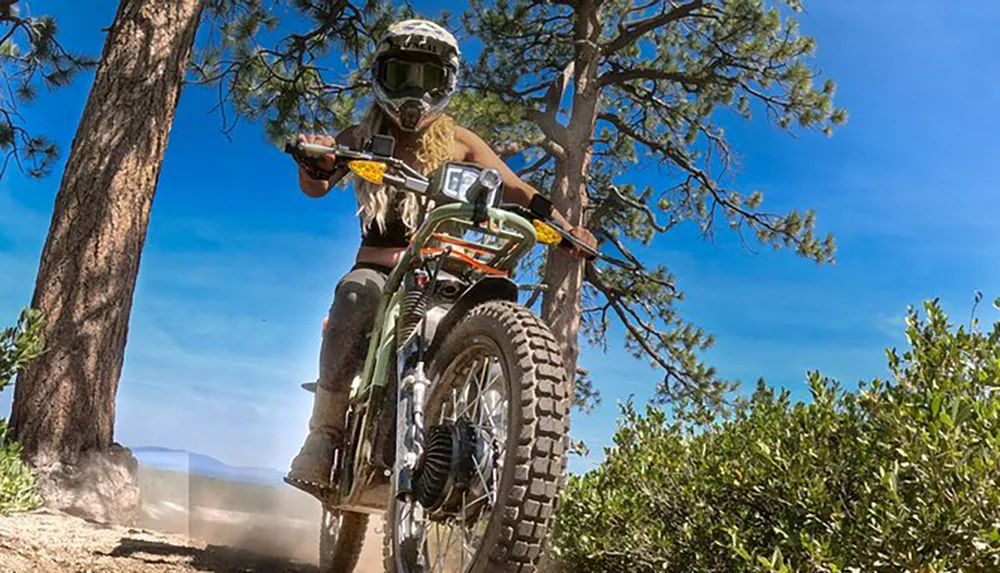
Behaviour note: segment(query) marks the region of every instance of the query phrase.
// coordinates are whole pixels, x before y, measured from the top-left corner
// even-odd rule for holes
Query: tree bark
[[[16,383],[11,424],[28,460],[35,465],[47,463],[75,464],[83,455],[111,451],[114,437],[115,401],[123,361],[134,289],[160,169],[202,10],[201,0],[122,0],[104,46],[102,58],[65,167],[37,277],[32,305],[44,312],[46,352],[23,371]]]
[[[574,75],[574,91],[571,114],[566,133],[567,139],[564,156],[557,166],[556,183],[552,191],[552,202],[574,226],[583,225],[587,199],[588,172],[592,156],[592,140],[596,124],[600,91],[598,42],[601,36],[600,5],[597,0],[582,0],[576,8]],[[544,278],[548,288],[543,298],[542,315],[563,349],[566,370],[573,386],[579,357],[578,335],[581,318],[581,298],[584,274],[582,261],[569,257],[560,251],[553,251],[547,261]]]

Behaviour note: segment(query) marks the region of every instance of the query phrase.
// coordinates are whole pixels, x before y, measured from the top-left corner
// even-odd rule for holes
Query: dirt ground
[[[168,518],[162,506],[155,511],[145,508],[142,528],[124,528],[104,526],[46,510],[0,518],[0,573],[156,573],[179,572],[254,573],[317,573],[318,523],[310,520],[226,511],[173,508],[176,512]],[[382,572],[380,520],[372,520],[357,573],[378,573]],[[176,529],[179,513],[187,513],[187,518],[181,520],[190,531],[188,535],[155,531]]]

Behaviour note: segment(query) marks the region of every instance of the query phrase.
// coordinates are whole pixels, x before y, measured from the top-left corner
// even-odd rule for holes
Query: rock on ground
[[[85,453],[77,463],[69,466],[57,461],[35,460],[33,470],[37,473],[38,491],[44,501],[46,507],[86,519],[111,524],[134,525],[140,506],[140,492],[137,482],[138,462],[129,450],[114,443],[108,451]]]

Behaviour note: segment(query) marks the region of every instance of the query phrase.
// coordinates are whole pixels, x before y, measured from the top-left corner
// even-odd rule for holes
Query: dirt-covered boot
[[[335,451],[342,447],[349,397],[348,392],[332,392],[317,386],[314,398],[314,405],[309,424],[309,433],[300,451],[291,463],[291,470],[285,478],[285,482],[316,497],[322,501],[331,491],[330,477]]]

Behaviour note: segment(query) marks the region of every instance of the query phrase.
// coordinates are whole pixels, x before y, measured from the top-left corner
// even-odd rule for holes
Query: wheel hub
[[[484,497],[487,491],[492,489],[493,474],[496,446],[495,441],[490,433],[477,428],[466,420],[462,419],[453,424],[444,424],[432,426],[428,429],[424,453],[418,461],[414,471],[413,491],[417,501],[433,515],[453,515],[461,513],[463,504]]]

